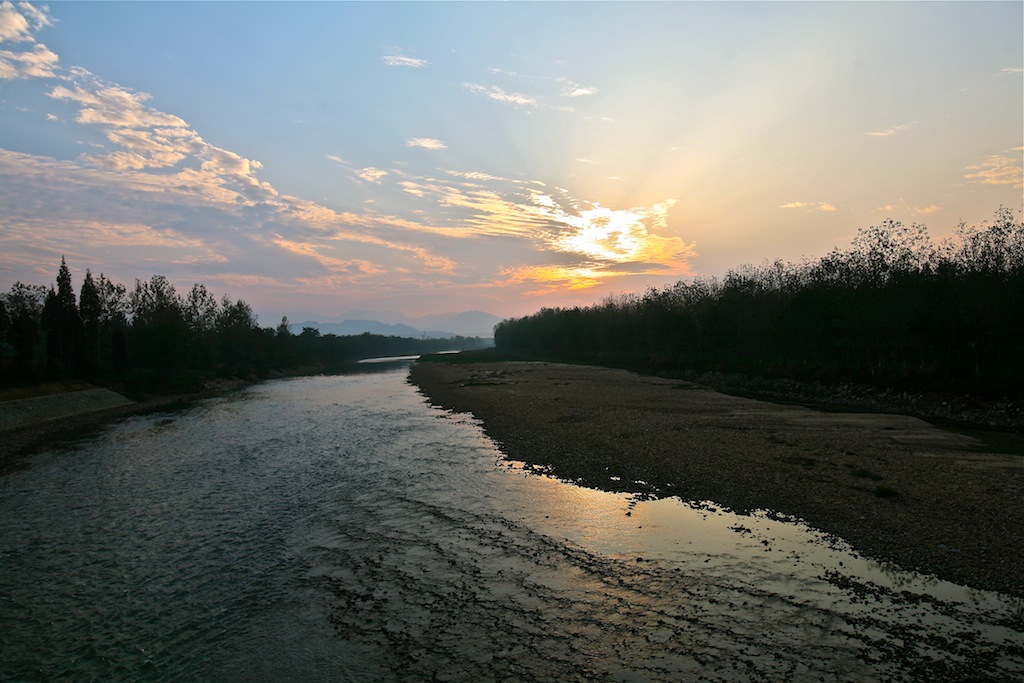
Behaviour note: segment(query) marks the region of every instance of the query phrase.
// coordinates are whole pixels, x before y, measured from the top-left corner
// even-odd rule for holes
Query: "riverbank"
[[[237,389],[252,382],[239,379],[225,379],[206,382],[194,392],[137,396],[132,398],[113,391],[81,383],[72,386],[70,390],[35,394],[30,391],[26,392],[28,397],[0,402],[0,458],[0,473],[22,466],[21,457],[38,449],[48,447],[67,439],[71,439],[114,420],[136,414],[168,409]]]
[[[641,376],[621,370],[534,362],[458,363],[418,362],[409,377],[433,403],[449,409],[474,413],[509,457],[585,486],[715,503],[739,510],[766,509],[801,518],[811,525],[845,539],[863,554],[966,585],[1024,596],[1024,457],[999,453],[981,437],[943,430],[919,419],[902,415],[848,412],[830,413],[723,394],[692,382]]]

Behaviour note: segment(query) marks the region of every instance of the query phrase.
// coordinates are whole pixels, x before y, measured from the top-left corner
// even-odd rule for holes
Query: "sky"
[[[586,305],[763,260],[816,258],[886,219],[926,225],[934,239],[990,219],[1001,204],[1019,211],[1024,203],[1024,3],[1018,2],[507,2],[4,2],[0,3],[0,292],[19,282],[50,285],[64,255],[77,287],[87,268],[131,287],[136,279],[165,274],[184,294],[195,283],[250,304],[266,327],[289,318],[330,320],[353,308],[421,315],[480,309],[503,317],[526,315],[543,307]]]

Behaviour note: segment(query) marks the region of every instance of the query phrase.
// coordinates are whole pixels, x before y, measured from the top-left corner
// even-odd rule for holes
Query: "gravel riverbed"
[[[537,469],[591,487],[717,503],[739,511],[765,509],[800,518],[815,527],[845,539],[863,554],[965,585],[1016,595],[1024,595],[1024,457],[997,452],[986,437],[950,431],[906,415],[850,412],[834,413],[722,394],[697,383],[638,375],[623,370],[536,362],[458,363],[420,362],[412,367],[410,378],[434,404],[475,415],[509,458],[524,461]]]

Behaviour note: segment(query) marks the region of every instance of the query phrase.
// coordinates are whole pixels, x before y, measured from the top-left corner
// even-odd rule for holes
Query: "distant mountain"
[[[419,316],[409,316],[391,311],[380,311],[353,309],[340,316],[343,321],[352,320],[373,321],[389,325],[405,325],[421,331],[429,336],[440,337],[460,335],[466,336],[493,337],[493,327],[503,318],[478,310]]]
[[[372,320],[345,320],[340,323],[322,323],[315,321],[305,321],[293,327],[293,332],[300,332],[303,327],[312,327],[319,330],[323,334],[333,334],[339,336],[349,336],[367,333],[385,336],[393,336],[415,338],[419,338],[424,335],[421,331],[409,326],[401,324],[387,324]]]
[[[291,325],[292,331],[298,334],[305,326],[317,329],[323,334],[334,334],[339,336],[356,335],[367,333],[389,336],[420,338],[448,338],[458,336],[493,338],[493,327],[503,319],[483,311],[472,311],[412,317],[397,312],[354,309],[342,314],[342,322],[319,322],[311,320]]]

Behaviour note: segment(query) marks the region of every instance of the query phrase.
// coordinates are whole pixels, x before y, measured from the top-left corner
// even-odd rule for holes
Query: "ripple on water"
[[[899,571],[854,555],[841,542],[769,513],[739,518],[708,504],[689,507],[671,499],[639,502],[625,496],[583,489],[524,471],[520,464],[506,462],[472,419],[430,408],[398,372],[272,381],[180,412],[134,417],[68,449],[37,455],[29,468],[0,479],[0,623],[4,624],[2,679],[419,680],[681,680],[875,680],[1010,679],[1024,675],[1019,602]]]

